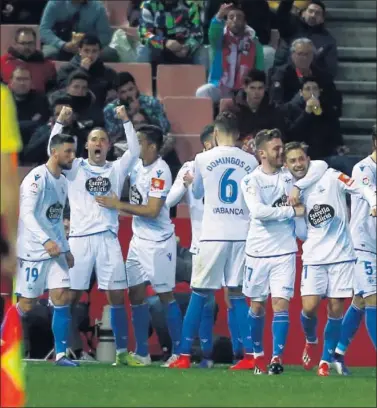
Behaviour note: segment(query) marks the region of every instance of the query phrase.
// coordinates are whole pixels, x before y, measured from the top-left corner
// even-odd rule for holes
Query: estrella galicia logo
[[[47,219],[54,224],[58,223],[60,220],[62,216],[63,209],[63,205],[61,203],[57,202],[58,203],[53,204],[47,209],[46,214]]]
[[[331,222],[334,217],[335,213],[335,212],[334,208],[327,204],[315,204],[312,209],[309,213],[308,216],[308,220],[313,227],[317,228],[321,228],[325,226]]]
[[[272,206],[275,207],[281,207],[288,206],[288,199],[287,195],[282,195],[282,197],[278,199],[274,202]]]
[[[95,177],[92,177],[87,180],[85,185],[86,189],[91,195],[96,196],[102,196],[107,194],[111,189],[111,183],[109,179],[105,177],[99,176]]]
[[[141,205],[143,201],[142,196],[138,190],[136,186],[137,185],[132,185],[130,189],[129,198],[130,204],[139,205]]]

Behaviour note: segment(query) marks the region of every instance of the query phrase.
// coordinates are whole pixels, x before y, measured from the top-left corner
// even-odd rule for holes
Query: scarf
[[[222,54],[222,68],[223,74],[220,82],[220,86],[229,89],[240,89],[243,84],[243,77],[248,71],[254,67],[256,55],[255,32],[251,27],[246,26],[245,31],[243,36],[236,36],[226,27],[224,28],[224,32]]]

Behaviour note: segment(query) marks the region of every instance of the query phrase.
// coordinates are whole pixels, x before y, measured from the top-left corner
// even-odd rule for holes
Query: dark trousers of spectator
[[[351,177],[353,168],[363,157],[359,156],[343,155],[345,156],[335,155],[332,156],[329,156],[322,159],[331,167]]]

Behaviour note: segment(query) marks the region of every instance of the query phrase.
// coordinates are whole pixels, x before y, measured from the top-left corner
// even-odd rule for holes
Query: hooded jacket
[[[31,72],[32,80],[32,88],[39,92],[45,92],[54,87],[56,79],[56,70],[55,65],[51,60],[46,60],[41,52],[37,51],[28,57],[21,55],[17,50],[10,46],[7,53],[0,57],[0,70],[2,79],[5,83],[9,83],[13,71],[18,67],[25,67]]]

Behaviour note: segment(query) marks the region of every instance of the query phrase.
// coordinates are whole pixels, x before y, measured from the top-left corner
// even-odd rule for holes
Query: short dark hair
[[[375,123],[372,128],[372,140],[375,144],[377,140],[377,126]]]
[[[293,150],[301,149],[302,150],[307,154],[308,148],[309,147],[306,143],[302,142],[292,141],[293,142],[286,143],[284,146],[284,155]]]
[[[200,140],[202,145],[204,146],[205,141],[206,142],[213,137],[214,127],[213,123],[209,125],[207,125],[203,130],[200,135]]]
[[[326,12],[326,7],[323,1],[319,0],[311,0],[307,7],[308,7],[312,4],[318,5],[318,6],[322,8],[323,12],[324,15]]]
[[[265,84],[266,84],[266,75],[264,71],[253,68],[252,69],[248,71],[243,80],[243,81],[246,86],[253,82],[261,82]]]
[[[74,144],[76,142],[74,136],[66,134],[61,133],[54,136],[53,136],[50,142],[50,149],[56,148],[56,147],[61,145],[65,143],[72,143]]]
[[[242,6],[242,1],[238,0],[231,0],[226,2],[229,4],[230,3],[232,7],[229,10],[226,16],[226,18],[228,17],[228,13],[233,10],[237,10],[242,11],[245,15],[245,11]]]
[[[142,124],[138,126],[137,125],[135,130],[138,132],[142,133],[147,139],[149,143],[157,145],[156,146],[158,151],[160,150],[163,144],[163,130],[158,126],[151,124]]]
[[[15,33],[15,37],[14,38],[17,43],[19,36],[23,33],[28,34],[32,34],[34,38],[35,41],[37,37],[34,29],[30,27],[19,27]]]
[[[319,79],[313,76],[305,76],[301,78],[301,83],[300,85],[302,90],[304,86],[304,85],[309,82],[313,82],[317,84],[320,88],[320,84]]]
[[[227,134],[231,134],[234,136],[238,136],[239,132],[238,120],[235,114],[229,111],[224,111],[220,113],[219,113],[215,119],[214,124],[214,128],[218,128],[221,131]]]
[[[90,34],[85,34],[85,36],[80,40],[79,44],[79,48],[81,48],[86,45],[99,45],[100,49],[101,47],[101,43],[98,37],[94,35]]]
[[[107,137],[110,142],[110,137],[107,131],[104,127],[97,126],[90,130],[90,132],[88,132],[87,136],[87,140],[88,140],[90,135],[95,131],[99,131],[104,132],[107,136]]]
[[[58,96],[51,101],[51,108],[54,109],[58,105],[67,105],[71,107],[72,107],[72,100],[70,96],[65,94],[63,95]]]
[[[256,134],[255,141],[255,146],[256,150],[260,150],[261,148],[265,143],[270,141],[276,138],[282,139],[282,135],[280,130],[276,128],[272,129],[264,129],[260,131]]]
[[[118,75],[116,83],[116,90],[117,90],[124,85],[130,82],[131,82],[136,85],[136,82],[134,77],[131,73],[127,72],[122,72],[118,74]]]
[[[89,76],[84,72],[80,70],[75,70],[70,74],[68,78],[67,83],[69,85],[75,80],[83,80],[88,82],[89,84]]]

